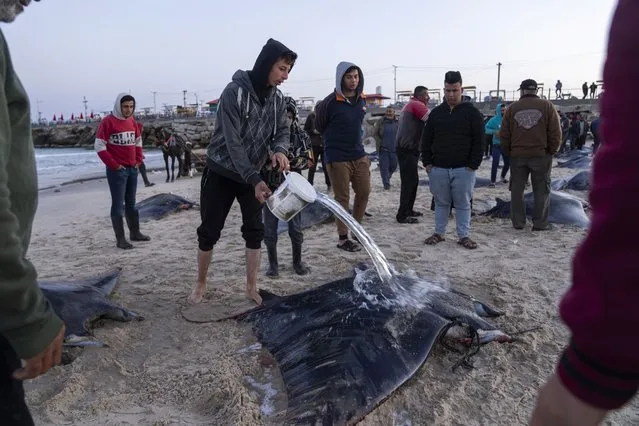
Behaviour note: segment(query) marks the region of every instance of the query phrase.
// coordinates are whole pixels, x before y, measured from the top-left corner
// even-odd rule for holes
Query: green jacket
[[[38,192],[35,156],[31,132],[29,99],[13,68],[8,47],[0,30],[0,332],[10,343],[20,358],[26,359],[38,354],[52,342],[60,330],[62,322],[56,315],[37,285],[37,275],[34,266],[25,258],[30,241],[32,225],[37,206]]]

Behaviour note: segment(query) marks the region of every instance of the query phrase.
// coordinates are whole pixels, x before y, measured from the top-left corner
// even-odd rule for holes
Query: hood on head
[[[268,87],[268,78],[272,67],[278,59],[286,54],[290,54],[297,57],[295,53],[280,42],[270,37],[258,56],[252,69],[249,73],[256,92],[264,90]]]
[[[356,95],[360,95],[363,91],[364,81],[364,77],[361,69],[355,64],[350,62],[342,61],[337,65],[336,72],[336,83],[335,90],[340,96],[344,97],[342,89],[342,80],[349,68],[353,67],[357,68],[360,77],[358,85],[356,89]]]
[[[121,93],[117,95],[112,112],[113,115],[117,118],[121,120],[125,120],[126,119],[123,115],[121,109],[121,100],[126,96],[132,96],[128,93]],[[134,112],[135,110],[136,103],[134,98],[134,100]]]
[[[501,108],[503,105],[502,103],[498,103],[496,109],[496,117],[502,117]]]

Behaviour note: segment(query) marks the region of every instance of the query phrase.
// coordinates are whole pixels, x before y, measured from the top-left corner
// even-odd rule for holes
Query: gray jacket
[[[207,149],[208,167],[215,172],[238,182],[256,185],[261,181],[260,171],[270,156],[278,151],[287,155],[290,142],[290,132],[283,95],[279,89],[272,88],[262,107],[256,94],[247,71],[237,70],[233,76],[232,80],[223,91],[218,105],[216,121],[211,141]]]

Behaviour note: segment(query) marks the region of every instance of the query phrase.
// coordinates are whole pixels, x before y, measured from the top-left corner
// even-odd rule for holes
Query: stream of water
[[[352,231],[371,258],[376,269],[381,279],[386,282],[390,281],[392,274],[390,265],[382,252],[370,236],[356,220],[338,203],[323,193],[317,192],[317,201],[328,209]]]

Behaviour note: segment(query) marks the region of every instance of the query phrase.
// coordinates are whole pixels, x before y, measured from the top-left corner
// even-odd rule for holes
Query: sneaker
[[[495,188],[496,186],[494,182],[492,182],[487,186],[490,188]]]
[[[507,178],[506,178],[502,178],[501,182],[505,184],[510,182],[509,181]]]

